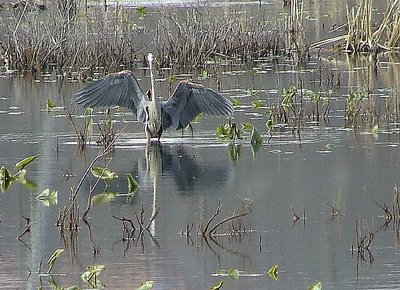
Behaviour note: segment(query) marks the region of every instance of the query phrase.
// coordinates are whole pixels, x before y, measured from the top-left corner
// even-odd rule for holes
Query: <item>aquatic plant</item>
[[[220,290],[222,287],[224,283],[224,281],[220,280],[221,281],[216,281],[213,286],[212,286],[208,289],[213,290]]]
[[[140,187],[139,183],[134,179],[130,173],[127,173],[126,175],[128,186],[128,192],[126,192],[130,195],[133,195]]]
[[[65,112],[66,117],[70,122],[73,128],[75,135],[77,139],[77,142],[81,150],[83,150],[88,142],[89,142],[91,136],[93,132],[93,119],[92,112],[93,114],[93,109],[89,107],[85,111],[83,115],[84,117],[83,126],[79,127],[75,124],[75,119],[73,118],[71,110],[67,109]]]
[[[138,288],[135,289],[138,290],[148,290],[153,288],[154,284],[154,282],[152,281],[147,281],[143,282]]]
[[[308,60],[309,56],[309,44],[306,43],[305,38],[305,33],[303,27],[303,1],[291,1],[289,15],[285,17],[285,44],[286,54],[293,58],[294,63],[301,64]]]
[[[47,273],[51,273],[52,270],[56,262],[64,251],[64,249],[60,248],[58,250],[57,248],[49,258],[46,263],[47,263],[48,267]]]
[[[37,197],[36,195],[36,199],[42,202],[42,204],[46,206],[47,207],[55,205],[57,205],[58,201],[58,194],[57,190],[51,190],[51,192],[49,188],[46,189],[44,189]]]
[[[387,1],[387,8],[383,15],[384,15],[382,21],[374,32],[374,25],[373,16],[372,0],[361,0],[358,6],[347,10],[348,30],[345,45],[345,50],[353,52],[376,52],[380,50],[391,50],[391,49],[400,47],[400,16],[400,1]]]
[[[36,184],[26,178],[26,173],[27,171],[23,168],[38,158],[39,154],[34,154],[36,155],[29,156],[16,163],[14,167],[14,173],[10,172],[6,167],[2,166],[0,169],[0,187],[1,193],[8,189],[12,182],[16,182],[25,186],[30,189],[36,189]]]
[[[240,129],[237,128],[236,123],[229,121],[228,123],[219,125],[216,129],[215,132],[216,137],[220,139],[223,139],[235,141],[238,139],[242,139],[241,133]]]
[[[190,9],[173,10],[166,7],[161,10],[161,18],[156,29],[155,42],[159,57],[161,67],[173,64],[186,67],[195,67],[202,66],[208,61],[235,61],[233,60],[245,61],[272,54],[280,54],[283,50],[283,38],[279,30],[278,23],[274,26],[264,21],[249,17],[239,11],[231,9],[227,9],[221,13],[215,13],[213,7],[209,6],[207,2],[201,7],[190,7]]]
[[[238,279],[240,275],[240,273],[238,269],[237,268],[233,268],[228,270],[220,269],[216,272],[217,277],[218,276],[227,276],[234,279]]]
[[[86,271],[81,275],[81,279],[91,287],[94,288],[103,288],[102,284],[98,278],[98,277],[102,272],[105,268],[105,265],[95,264],[87,267],[87,271]]]
[[[322,290],[323,288],[323,282],[321,281],[319,281],[311,285],[306,289],[308,290]]]
[[[268,276],[272,279],[274,280],[278,280],[278,265],[275,265],[271,266],[267,272]]]

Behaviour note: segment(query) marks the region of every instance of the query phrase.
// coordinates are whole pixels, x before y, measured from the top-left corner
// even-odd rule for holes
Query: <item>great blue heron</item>
[[[119,106],[126,107],[132,110],[136,115],[139,121],[145,123],[145,131],[148,143],[152,137],[159,140],[164,130],[172,126],[176,130],[187,127],[194,118],[201,113],[225,116],[231,116],[233,112],[233,108],[230,100],[214,91],[199,84],[188,81],[181,81],[173,93],[168,100],[160,103],[157,100],[154,90],[154,81],[152,67],[153,56],[150,52],[147,57],[150,68],[151,89],[145,94],[131,71],[126,70],[119,72],[109,74],[103,78],[95,81],[75,93],[77,102],[85,107],[96,107]]]

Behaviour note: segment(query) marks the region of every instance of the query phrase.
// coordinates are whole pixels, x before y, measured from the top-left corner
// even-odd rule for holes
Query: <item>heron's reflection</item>
[[[187,147],[183,145],[163,145],[157,141],[147,146],[145,152],[145,162],[139,159],[138,164],[139,180],[147,181],[151,180],[155,189],[157,188],[157,181],[160,175],[168,178],[169,176],[174,179],[178,192],[182,194],[189,193],[201,188],[215,188],[224,184],[232,177],[231,169],[231,165],[228,160],[212,159],[203,160],[202,156],[198,156],[190,153]]]
[[[183,145],[163,145],[159,142],[155,142],[148,145],[145,150],[144,160],[139,158],[138,163],[138,176],[140,184],[151,184],[153,192],[152,213],[154,215],[158,207],[158,188],[160,179],[166,179],[171,178],[175,181],[177,192],[181,194],[193,193],[198,189],[202,189],[202,193],[206,187],[214,190],[228,181],[232,177],[231,166],[228,160],[222,160],[218,158],[204,160],[199,156],[189,153],[189,148]],[[151,227],[151,233],[155,234],[154,221]]]

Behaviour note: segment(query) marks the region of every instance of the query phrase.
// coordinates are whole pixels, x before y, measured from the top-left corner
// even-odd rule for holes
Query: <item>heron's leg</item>
[[[189,123],[188,127],[191,133],[191,137],[193,138],[193,128],[191,124],[192,123]]]

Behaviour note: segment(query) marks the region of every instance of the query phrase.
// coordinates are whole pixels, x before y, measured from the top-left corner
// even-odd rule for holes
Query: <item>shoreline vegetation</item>
[[[287,7],[282,7],[284,14],[280,19],[259,20],[240,12],[240,7],[232,5],[227,8],[216,8],[208,2],[201,6],[180,6],[173,9],[169,6],[136,7],[117,5],[106,5],[107,1],[96,4],[90,1],[64,0],[41,2],[31,0],[8,4],[0,3],[0,12],[3,16],[0,21],[0,66],[2,70],[35,71],[57,70],[58,73],[68,74],[79,71],[91,72],[95,71],[130,68],[136,64],[143,62],[143,57],[149,49],[155,50],[159,68],[178,66],[188,69],[202,67],[209,63],[245,63],[250,60],[268,57],[283,56],[293,60],[295,64],[305,63],[309,57],[312,49],[331,46],[335,51],[349,53],[367,52],[376,54],[382,51],[400,51],[400,0],[389,0],[381,24],[373,21],[375,11],[372,7],[372,0],[360,0],[356,7],[347,7],[348,24],[344,24],[345,34],[316,42],[311,44],[306,40],[303,28],[303,1],[294,1]]]

